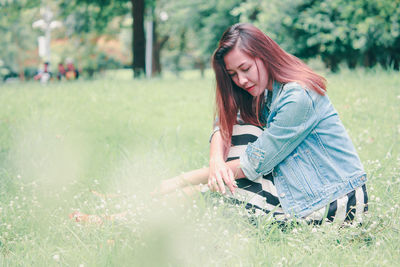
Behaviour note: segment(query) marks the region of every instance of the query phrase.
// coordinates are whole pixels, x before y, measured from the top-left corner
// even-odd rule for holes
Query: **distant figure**
[[[58,70],[57,79],[60,80],[64,79],[66,76],[66,71],[64,66],[63,63],[60,62],[58,65]]]
[[[69,80],[77,80],[79,77],[79,71],[75,68],[74,64],[71,59],[67,59],[67,63],[66,79]]]
[[[39,71],[34,77],[35,80],[39,80],[40,82],[45,84],[46,83],[51,79],[52,74],[49,70],[49,62],[44,62],[44,66],[43,70],[39,70]]]

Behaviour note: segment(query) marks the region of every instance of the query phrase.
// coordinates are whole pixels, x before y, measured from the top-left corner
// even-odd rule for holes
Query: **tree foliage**
[[[68,46],[61,49],[61,53],[62,57],[72,57],[76,59],[79,65],[85,73],[91,76],[96,72],[105,68],[121,67],[121,63],[111,55],[107,55],[99,49],[98,44],[99,39],[103,37],[110,38],[116,38],[124,26],[124,19],[130,12],[131,6],[130,1],[124,0],[118,0],[114,1],[106,0],[70,0],[72,1],[61,0],[58,6],[60,18],[63,19],[65,30],[62,34],[66,35],[69,41]]]
[[[228,26],[238,22],[249,22],[255,24],[289,52],[303,59],[319,57],[327,67],[335,72],[343,62],[350,67],[363,66],[371,67],[377,64],[398,69],[400,60],[400,0],[274,0],[263,1],[253,0],[211,0],[175,1],[161,0],[62,0],[54,1],[24,0],[4,1],[0,0],[0,64],[16,72],[21,72],[25,63],[32,56],[24,51],[34,51],[37,46],[37,37],[42,33],[38,30],[32,30],[32,22],[40,18],[39,7],[43,4],[50,4],[58,19],[62,20],[64,25],[63,29],[55,31],[53,37],[68,40],[68,47],[60,47],[53,49],[60,55],[57,60],[70,56],[78,60],[80,67],[90,73],[103,68],[132,64],[138,74],[144,71],[144,33],[142,26],[136,26],[141,30],[133,29],[135,10],[142,15],[143,20],[149,19],[148,13],[152,15],[154,29],[153,38],[153,72],[159,75],[163,66],[178,73],[182,68],[198,68],[203,71],[208,66],[211,54],[214,50],[221,35]],[[118,39],[122,31],[126,33],[129,27],[130,34],[124,37],[124,43],[129,44],[132,53],[126,54],[125,59],[134,56],[132,62],[122,63],[110,53],[107,54],[99,48],[98,41],[106,39]]]
[[[24,74],[24,70],[21,66],[28,61],[34,61],[38,58],[36,56],[25,52],[35,48],[38,35],[32,32],[32,23],[39,12],[37,0],[27,1],[20,0],[22,1],[1,1],[0,6],[0,78],[11,73],[18,73],[22,78]]]
[[[251,21],[250,14],[257,14],[253,20],[263,30],[271,33],[271,37],[278,37],[277,42],[282,41],[284,47],[289,51],[302,58],[309,58],[320,56],[324,63],[333,71],[337,70],[339,63],[344,62],[351,68],[360,65],[370,67],[379,63],[385,67],[393,67],[399,70],[400,52],[400,1],[386,0],[377,1],[361,0],[328,0],[324,1],[308,0],[273,0],[260,4],[255,0],[248,0],[235,10],[235,14],[240,14],[242,21]]]
[[[168,41],[164,48],[165,55],[163,61],[165,65],[179,73],[182,63],[190,67],[198,68],[202,71],[209,66],[209,60],[212,53],[217,46],[218,40],[227,27],[235,23],[239,22],[239,16],[231,14],[231,10],[243,2],[239,0],[231,0],[221,1],[213,0],[207,1],[199,0],[189,1],[179,0],[173,1],[157,0],[156,17],[162,12],[168,13],[168,20],[158,24],[160,35],[168,34]]]

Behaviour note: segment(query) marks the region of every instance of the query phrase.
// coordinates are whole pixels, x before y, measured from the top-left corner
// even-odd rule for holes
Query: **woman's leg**
[[[162,181],[160,185],[153,193],[154,195],[161,194],[165,194],[170,193],[178,189],[184,189],[183,192],[191,194],[194,192],[198,191],[202,188],[195,185],[207,184],[209,175],[209,169],[207,166],[206,168],[198,169],[191,171],[185,173],[167,180]],[[227,161],[238,159],[240,155],[245,149],[249,142],[254,142],[262,132],[262,128],[256,126],[243,124],[238,124],[233,126],[232,138],[231,141],[232,145],[229,149],[229,152],[227,157]]]
[[[362,186],[357,188],[345,195],[332,202],[328,205],[318,210],[303,218],[309,223],[314,224],[322,224],[324,221],[331,222],[341,225],[345,223],[362,223],[362,218],[364,213],[368,211],[368,196],[365,184]]]
[[[264,213],[283,214],[276,192],[272,177],[270,176],[261,177],[255,181],[251,181],[245,178],[237,180],[238,184],[237,193],[233,195],[226,190],[228,197],[232,200],[237,203],[245,204],[247,208]],[[169,179],[162,181],[158,188],[151,195],[162,195],[170,193],[180,189],[185,195],[191,195],[203,191],[208,181],[209,173],[208,167],[190,171]],[[247,146],[248,142],[254,142],[263,131],[260,127],[249,125],[238,125],[233,126],[232,140],[231,141],[232,145],[229,150],[227,161],[233,160],[239,158]],[[88,215],[80,212],[76,212],[70,215],[70,218],[80,222],[80,221],[100,223],[104,220],[110,220],[122,218],[125,214],[119,214],[107,216]]]
[[[205,168],[198,169],[187,172],[175,177],[162,181],[160,185],[152,194],[155,195],[159,194],[161,195],[170,193],[175,191],[179,189],[182,189],[184,193],[192,194],[194,189],[196,192],[199,184],[207,184],[209,175],[209,168],[207,167]]]
[[[69,218],[76,221],[77,222],[83,222],[88,223],[101,225],[103,222],[108,220],[112,221],[125,219],[127,212],[123,212],[115,214],[108,215],[104,215],[86,214],[78,211],[72,212],[74,213],[69,214]]]
[[[329,209],[327,217],[328,221],[332,221],[340,224],[344,222],[349,222],[362,223],[363,215],[368,209],[368,196],[365,183],[364,185],[355,189],[351,192],[344,196],[334,201],[329,205]]]
[[[234,202],[240,204],[244,204],[246,208],[254,210],[257,213],[271,213],[275,216],[284,214],[278,198],[272,175],[270,174],[251,181],[246,178],[236,180],[238,187],[234,196],[229,190],[226,190],[227,194],[226,196]],[[158,189],[153,193],[158,194],[165,194],[180,189],[187,195],[191,195],[204,189],[205,186],[202,187],[198,184],[208,184],[209,168],[204,168],[185,173],[179,176],[163,181]],[[238,159],[247,147],[248,143],[256,141],[259,135],[263,132],[262,128],[253,125],[243,124],[236,124],[233,128],[231,143],[227,157],[227,161]]]
[[[234,203],[243,204],[247,207],[246,208],[251,210],[256,214],[271,214],[275,216],[284,214],[279,201],[273,179],[272,175],[270,173],[269,175],[261,176],[254,181],[244,178],[236,180],[238,188],[237,187],[235,195],[230,195],[227,189],[229,199],[230,198]],[[248,144],[254,142],[262,134],[263,130],[262,128],[252,125],[244,124],[236,124],[233,129],[231,142],[232,144],[229,151],[227,161],[234,160],[240,157],[240,156],[245,150]]]

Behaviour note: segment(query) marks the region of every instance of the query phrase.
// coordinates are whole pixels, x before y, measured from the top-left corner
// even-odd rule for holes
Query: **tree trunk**
[[[180,62],[181,56],[183,55],[186,45],[186,30],[187,29],[183,28],[180,33],[179,38],[179,48],[178,53],[175,57],[174,61],[175,69],[177,77],[179,77],[181,69]]]
[[[205,76],[205,63],[204,61],[200,61],[199,63],[199,67],[201,76],[201,78],[204,78]]]
[[[153,23],[153,48],[152,69],[152,76],[158,76],[160,75],[162,70],[161,61],[161,50],[169,38],[169,35],[162,36],[161,40],[157,31],[157,23],[156,19]]]
[[[339,60],[334,56],[336,55],[322,55],[322,59],[326,67],[330,69],[333,72],[337,72],[339,69]]]
[[[133,69],[134,77],[139,77],[144,74],[145,70],[145,44],[144,21],[144,16],[145,4],[144,0],[131,0],[132,4],[133,29],[133,40],[132,44],[133,56]]]

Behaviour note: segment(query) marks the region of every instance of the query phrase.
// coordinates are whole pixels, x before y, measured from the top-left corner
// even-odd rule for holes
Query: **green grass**
[[[400,136],[400,76],[398,72],[389,72],[376,69],[349,71],[328,75],[328,92],[358,151],[369,177],[370,211],[362,227],[339,228],[333,224],[317,227],[302,225],[281,230],[264,218],[258,218],[254,225],[246,217],[242,207],[233,207],[216,195],[197,196],[192,198],[178,196],[178,201],[152,198],[148,194],[159,181],[191,169],[208,165],[208,139],[212,127],[214,82],[210,73],[203,79],[198,78],[197,73],[186,73],[179,79],[170,75],[155,80],[130,80],[128,72],[108,73],[100,80],[57,83],[51,83],[46,86],[36,83],[0,84],[0,266],[237,266],[294,265],[355,266],[396,266],[400,260]],[[126,220],[106,221],[101,226],[75,223],[68,218],[68,214],[76,210],[97,214],[111,214],[128,210]],[[92,194],[90,190],[120,195],[104,200]]]

